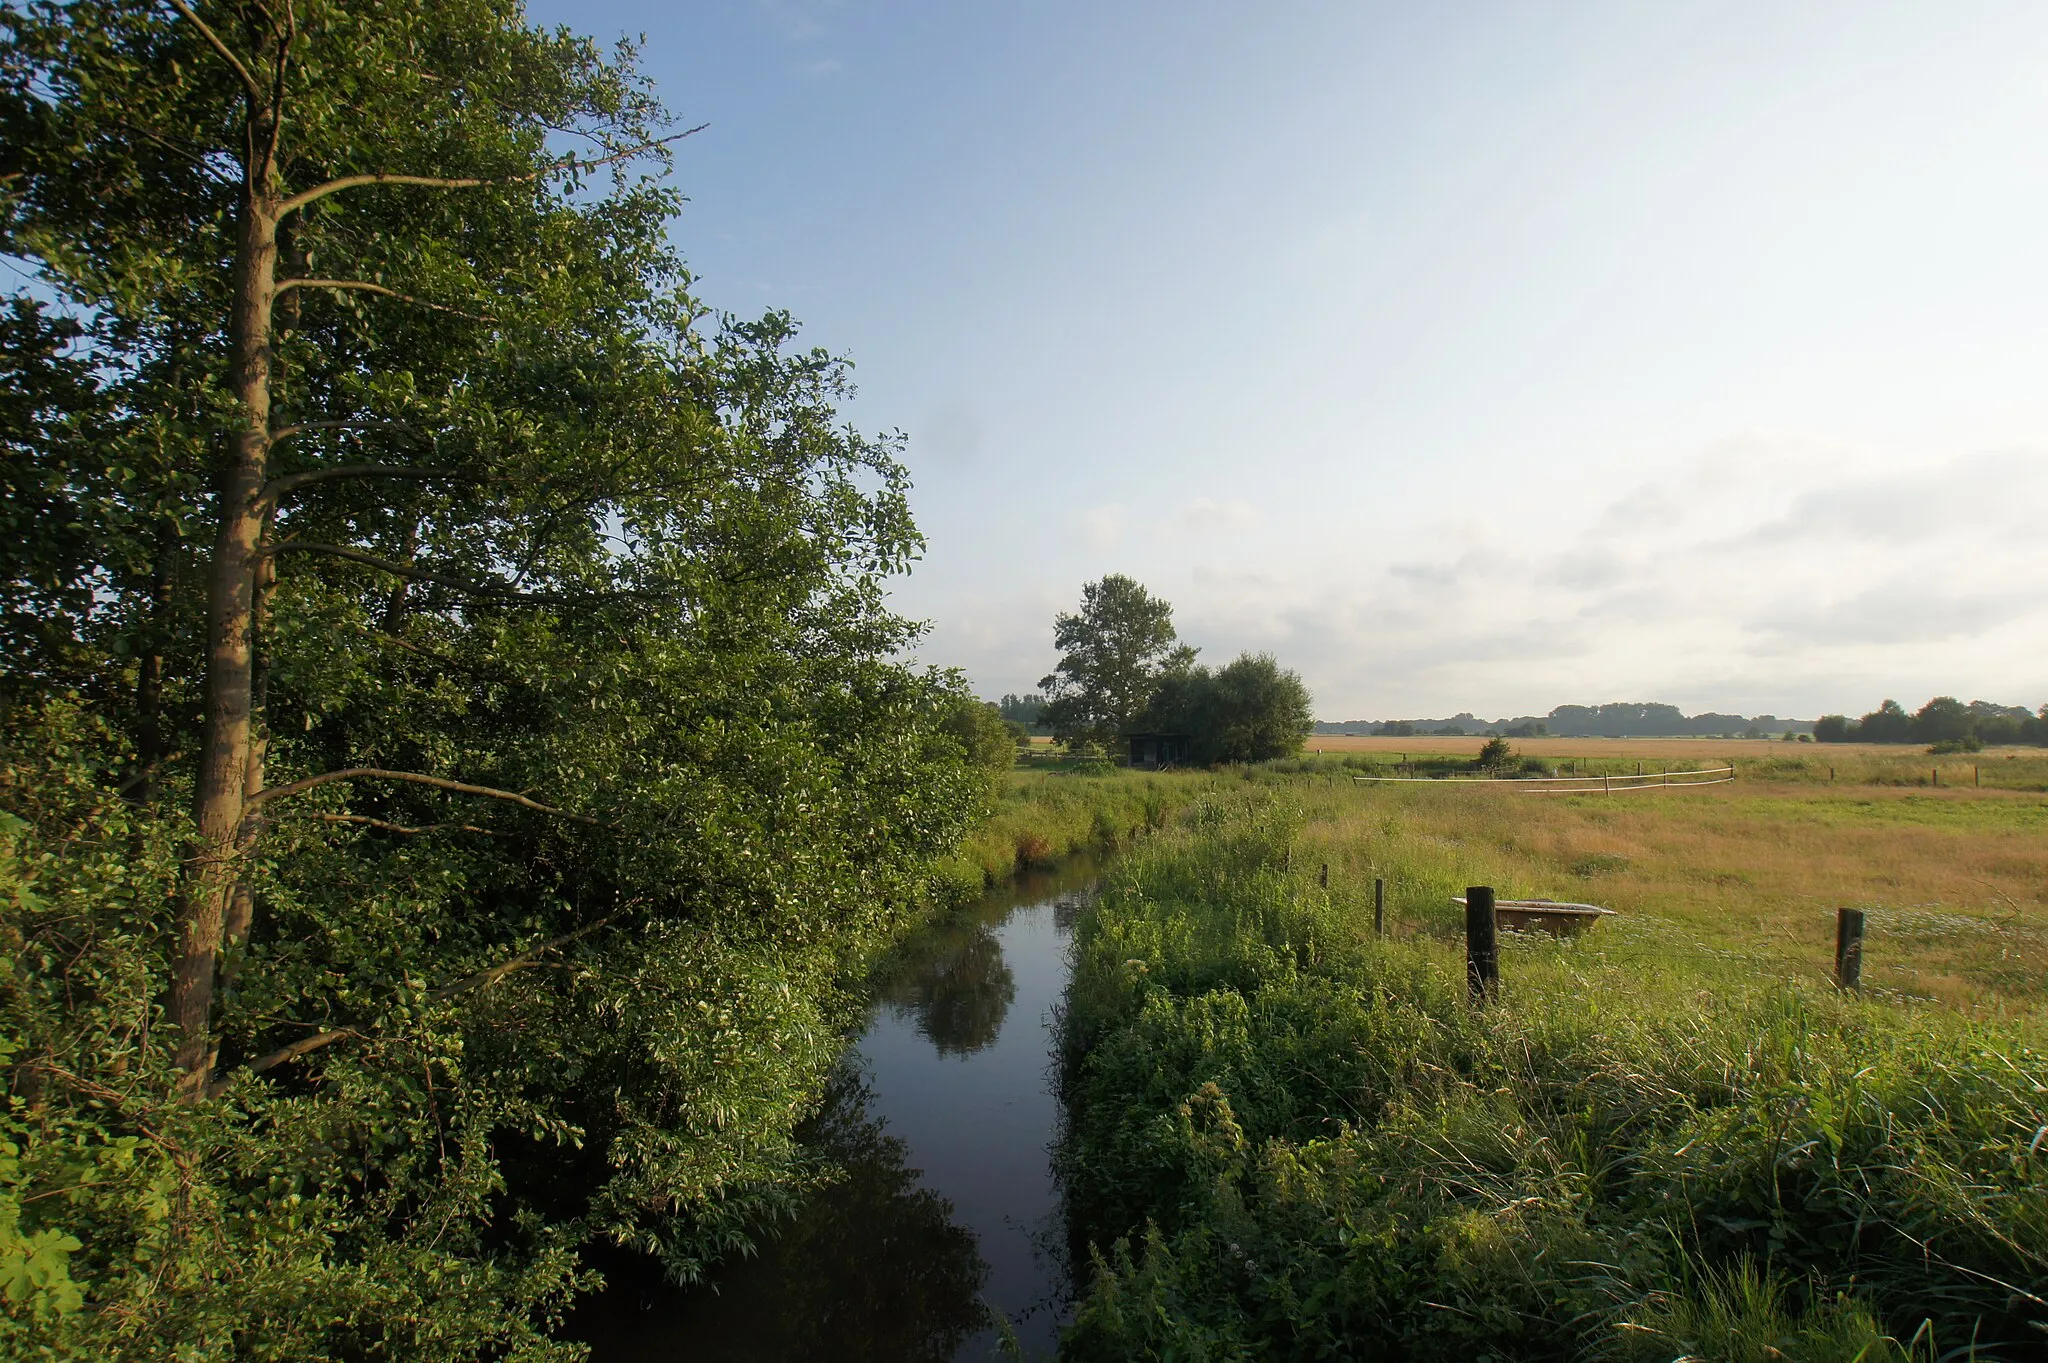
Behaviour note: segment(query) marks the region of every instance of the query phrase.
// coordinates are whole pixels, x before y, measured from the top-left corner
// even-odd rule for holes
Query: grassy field
[[[1449,930],[1449,895],[1468,883],[1493,884],[1502,896],[1586,901],[1621,910],[1627,930],[1652,928],[1671,937],[1673,954],[1733,954],[1760,970],[1818,981],[1831,970],[1835,908],[1870,909],[1864,981],[1878,992],[1995,1012],[2048,999],[2048,800],[2031,793],[1970,787],[1850,786],[1750,779],[1689,790],[1659,789],[1613,795],[1531,797],[1508,787],[1362,786],[1314,795],[1318,817],[1304,833],[1304,855],[1330,861],[1338,893],[1357,897],[1376,875],[1387,878],[1402,931]]]
[[[1536,799],[1502,786],[1357,786],[1329,759],[1239,773],[1124,857],[1081,931],[1063,1072],[1071,1127],[1061,1153],[1077,1235],[1100,1252],[1065,1355],[1072,1358],[1837,1359],[2041,1358],[2048,1348],[2048,800],[2019,790],[1834,783],[1796,769],[1696,791]],[[1507,895],[1592,900],[1624,911],[1573,943],[1508,935],[1500,1000],[1480,1008],[1467,1001],[1453,892],[1483,882]],[[1834,905],[1874,908],[1865,991],[1843,996],[1826,982]],[[1371,933],[1372,878],[1391,886],[1392,938]],[[1878,778],[1902,755],[1864,756]]]

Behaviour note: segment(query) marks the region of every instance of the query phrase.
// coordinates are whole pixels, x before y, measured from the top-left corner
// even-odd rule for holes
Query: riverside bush
[[[2048,1340],[2048,1062],[2036,1023],[1980,1020],[1855,998],[1694,958],[1650,927],[1613,928],[1602,944],[1507,941],[1503,1001],[1474,1009],[1454,943],[1425,936],[1377,942],[1339,893],[1290,865],[1303,822],[1283,791],[1209,797],[1173,831],[1124,857],[1078,936],[1062,1063],[1070,1126],[1059,1155],[1076,1236],[1094,1246],[1093,1278],[1066,1343],[1070,1358],[1770,1358],[2039,1357]]]

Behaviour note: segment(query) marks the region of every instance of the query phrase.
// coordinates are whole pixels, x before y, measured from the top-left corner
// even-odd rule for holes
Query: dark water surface
[[[707,1285],[678,1289],[626,1264],[604,1264],[613,1286],[578,1311],[570,1329],[593,1346],[593,1363],[700,1363],[823,1359],[929,1363],[1002,1357],[1001,1334],[988,1313],[1000,1313],[1028,1359],[1049,1357],[1067,1312],[1070,1276],[1049,1156],[1060,1116],[1053,1091],[1053,1010],[1067,986],[1066,939],[1098,873],[1095,864],[1082,861],[1020,879],[912,938],[880,978],[866,1026],[835,1079],[825,1113],[810,1126],[806,1141],[846,1174],[814,1197],[758,1256],[727,1263]]]

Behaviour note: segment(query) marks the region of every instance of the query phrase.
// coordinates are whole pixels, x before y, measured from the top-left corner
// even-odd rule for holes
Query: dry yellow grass
[[[1365,786],[1339,791],[1309,827],[1353,885],[1370,882],[1376,867],[1434,866],[1430,897],[1439,893],[1441,878],[1471,875],[1509,895],[1595,902],[1661,927],[1710,954],[1735,957],[1745,969],[1814,976],[1831,973],[1835,908],[1870,909],[1866,985],[1973,1009],[2033,1008],[2048,1002],[2048,800],[2038,793],[1974,788],[1921,789],[1738,781],[1734,784],[1616,796],[1529,797],[1511,789]]]

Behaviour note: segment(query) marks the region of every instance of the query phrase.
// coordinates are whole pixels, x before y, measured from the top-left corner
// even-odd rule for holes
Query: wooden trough
[[[1617,911],[1589,904],[1543,900],[1495,900],[1495,919],[1500,930],[1524,932],[1535,931],[1562,938],[1577,936],[1602,918],[1615,915]],[[1462,908],[1466,903],[1466,896],[1452,896],[1452,901]]]

